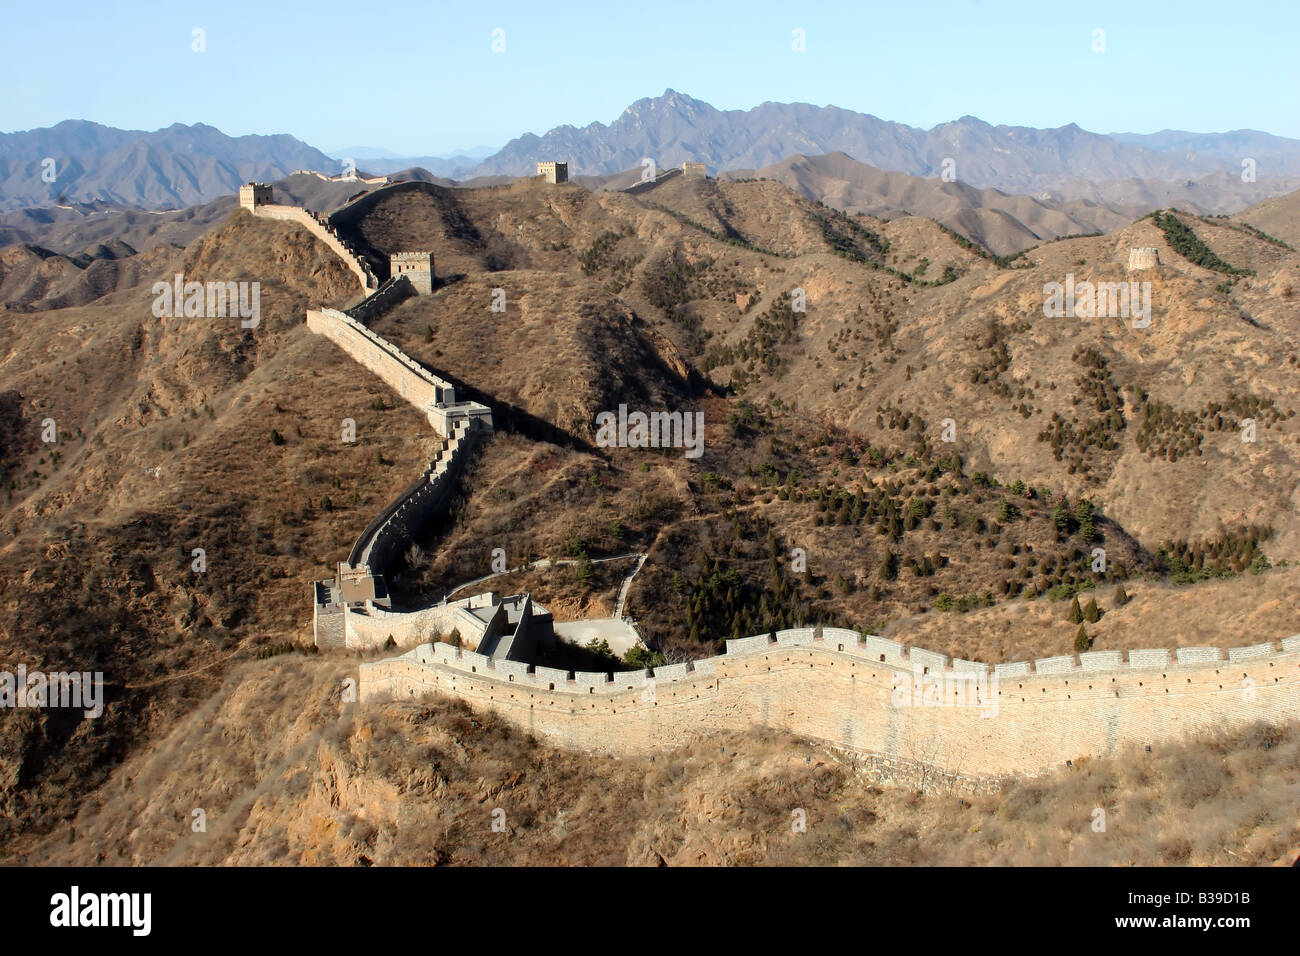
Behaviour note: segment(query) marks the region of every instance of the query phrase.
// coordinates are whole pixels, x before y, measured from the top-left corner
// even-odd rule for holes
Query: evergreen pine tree
[[[1091,623],[1097,622],[1100,617],[1100,610],[1094,599],[1090,599],[1088,603],[1083,610],[1084,620]]]
[[[1114,596],[1114,603],[1116,607],[1124,606],[1130,599],[1122,584],[1118,584]]]
[[[1083,613],[1079,603],[1077,595],[1074,595],[1070,609],[1068,619],[1070,623],[1081,623],[1083,619]]]
[[[1081,653],[1085,652],[1089,649],[1091,642],[1086,632],[1085,626],[1081,623],[1076,634],[1074,646],[1076,652]]]

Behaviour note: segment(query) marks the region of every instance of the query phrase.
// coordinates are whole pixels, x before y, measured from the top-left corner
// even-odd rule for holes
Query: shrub
[[[666,656],[659,652],[649,650],[637,645],[629,649],[624,655],[623,659],[624,663],[636,669],[649,667],[650,668],[666,666],[668,662]]]
[[[1083,613],[1077,595],[1072,600],[1069,612],[1068,619],[1070,623],[1081,623],[1083,620]]]
[[[1083,610],[1083,616],[1084,620],[1090,623],[1095,623],[1100,619],[1101,613],[1095,599],[1090,599],[1088,603]]]
[[[1076,634],[1074,644],[1074,648],[1077,653],[1082,653],[1087,651],[1091,645],[1091,641],[1083,624],[1081,624]]]

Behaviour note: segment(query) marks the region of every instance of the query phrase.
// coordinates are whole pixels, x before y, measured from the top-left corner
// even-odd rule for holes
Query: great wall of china
[[[388,610],[372,584],[418,528],[444,506],[474,437],[491,433],[491,415],[484,406],[455,402],[454,389],[347,314],[328,309],[307,312],[308,328],[325,336],[425,413],[447,441],[429,470],[369,525],[340,569],[340,582],[318,582],[316,641],[322,647],[376,648],[388,639],[415,646],[399,656],[360,664],[360,699],[412,699],[431,692],[451,695],[497,713],[525,731],[572,749],[617,755],[671,747],[698,733],[774,727],[861,755],[886,771],[919,769],[969,789],[995,788],[1003,776],[1044,772],[1081,757],[1114,755],[1126,747],[1172,743],[1185,735],[1261,721],[1277,723],[1300,719],[1300,635],[1247,647],[1103,651],[989,666],[842,629],[804,628],[728,641],[725,655],[645,670],[609,673],[563,671],[529,664],[523,635],[533,617],[550,617],[526,595],[500,602],[491,593],[405,613]],[[328,244],[362,277],[361,262],[328,224],[307,212],[307,220],[252,203],[254,214],[293,221],[336,239]],[[429,635],[461,626],[481,628],[478,650],[429,641]],[[353,592],[331,605],[321,601],[325,585]]]

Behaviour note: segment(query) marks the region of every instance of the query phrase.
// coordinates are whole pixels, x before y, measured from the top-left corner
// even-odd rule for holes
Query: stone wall
[[[415,611],[395,612],[380,607],[346,608],[346,647],[356,649],[380,649],[391,636],[399,648],[408,648],[459,631],[470,650],[474,648],[474,639],[483,629],[483,622],[475,617],[461,601],[453,604],[437,605]]]
[[[328,338],[397,392],[404,399],[426,413],[431,405],[443,400],[444,394],[450,392],[454,401],[454,390],[450,384],[434,375],[352,317],[333,309],[307,311],[307,324],[312,331]]]
[[[390,277],[374,292],[360,303],[344,311],[346,315],[362,323],[368,323],[382,315],[402,301],[417,294],[417,290],[407,276],[398,275]]]
[[[546,668],[499,668],[483,656],[440,645],[423,645],[400,657],[361,665],[361,700],[412,698],[438,691],[494,711],[526,731],[570,749],[617,754],[640,753],[673,746],[700,732],[743,730],[755,725],[778,728],[839,747],[978,781],[1014,774],[1044,772],[1085,755],[1110,756],[1127,745],[1162,745],[1199,731],[1219,730],[1258,720],[1278,722],[1300,719],[1300,635],[1251,648],[1132,651],[1125,662],[1117,652],[999,665],[962,661],[829,627],[820,633],[807,629],[729,641],[725,656],[628,675],[566,673]],[[989,698],[983,706],[959,706],[943,692],[933,706],[918,705],[912,695],[899,695],[900,682],[917,681],[922,674],[946,682],[984,678]]]
[[[414,482],[369,525],[354,545],[347,562],[354,568],[367,567],[372,574],[383,574],[402,553],[418,533],[447,503],[479,430],[478,426],[470,422],[458,422],[451,437],[445,440],[443,448],[424,474]]]
[[[379,283],[369,265],[339,234],[335,228],[322,218],[301,207],[274,204],[270,205],[258,205],[250,211],[259,217],[296,223],[304,228],[334,251],[357,277],[363,289],[376,289]]]
[[[1134,247],[1129,250],[1128,271],[1136,271],[1154,268],[1159,265],[1159,256],[1158,249],[1154,247]]]

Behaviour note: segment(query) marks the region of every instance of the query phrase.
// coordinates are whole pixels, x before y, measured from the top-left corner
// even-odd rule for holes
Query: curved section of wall
[[[410,543],[421,528],[444,507],[467,458],[478,430],[477,423],[462,421],[455,424],[455,432],[426,472],[414,482],[372,522],[354,545],[349,557],[349,563],[353,568],[367,567],[372,574],[382,574]]]
[[[329,247],[357,276],[363,289],[376,289],[379,284],[371,268],[342,238],[332,225],[304,208],[274,204],[256,205],[252,211],[255,215],[265,218],[296,223],[304,228]]]
[[[437,690],[492,709],[522,728],[568,748],[613,753],[640,753],[676,745],[699,732],[744,730],[756,724],[781,729],[846,749],[933,767],[944,773],[978,779],[1047,771],[1083,755],[1111,756],[1127,745],[1168,743],[1192,732],[1236,726],[1258,720],[1277,722],[1300,719],[1300,635],[1251,648],[1132,651],[1125,662],[1117,652],[990,666],[905,647],[883,639],[830,628],[786,631],[728,642],[727,654],[693,663],[614,675],[566,672],[489,658],[443,644],[423,645],[398,658],[361,665],[361,699],[406,699]]]
[[[396,276],[388,279],[373,293],[357,305],[345,310],[345,314],[359,322],[366,323],[386,312],[394,306],[409,297],[417,295],[417,291],[406,276]]]

